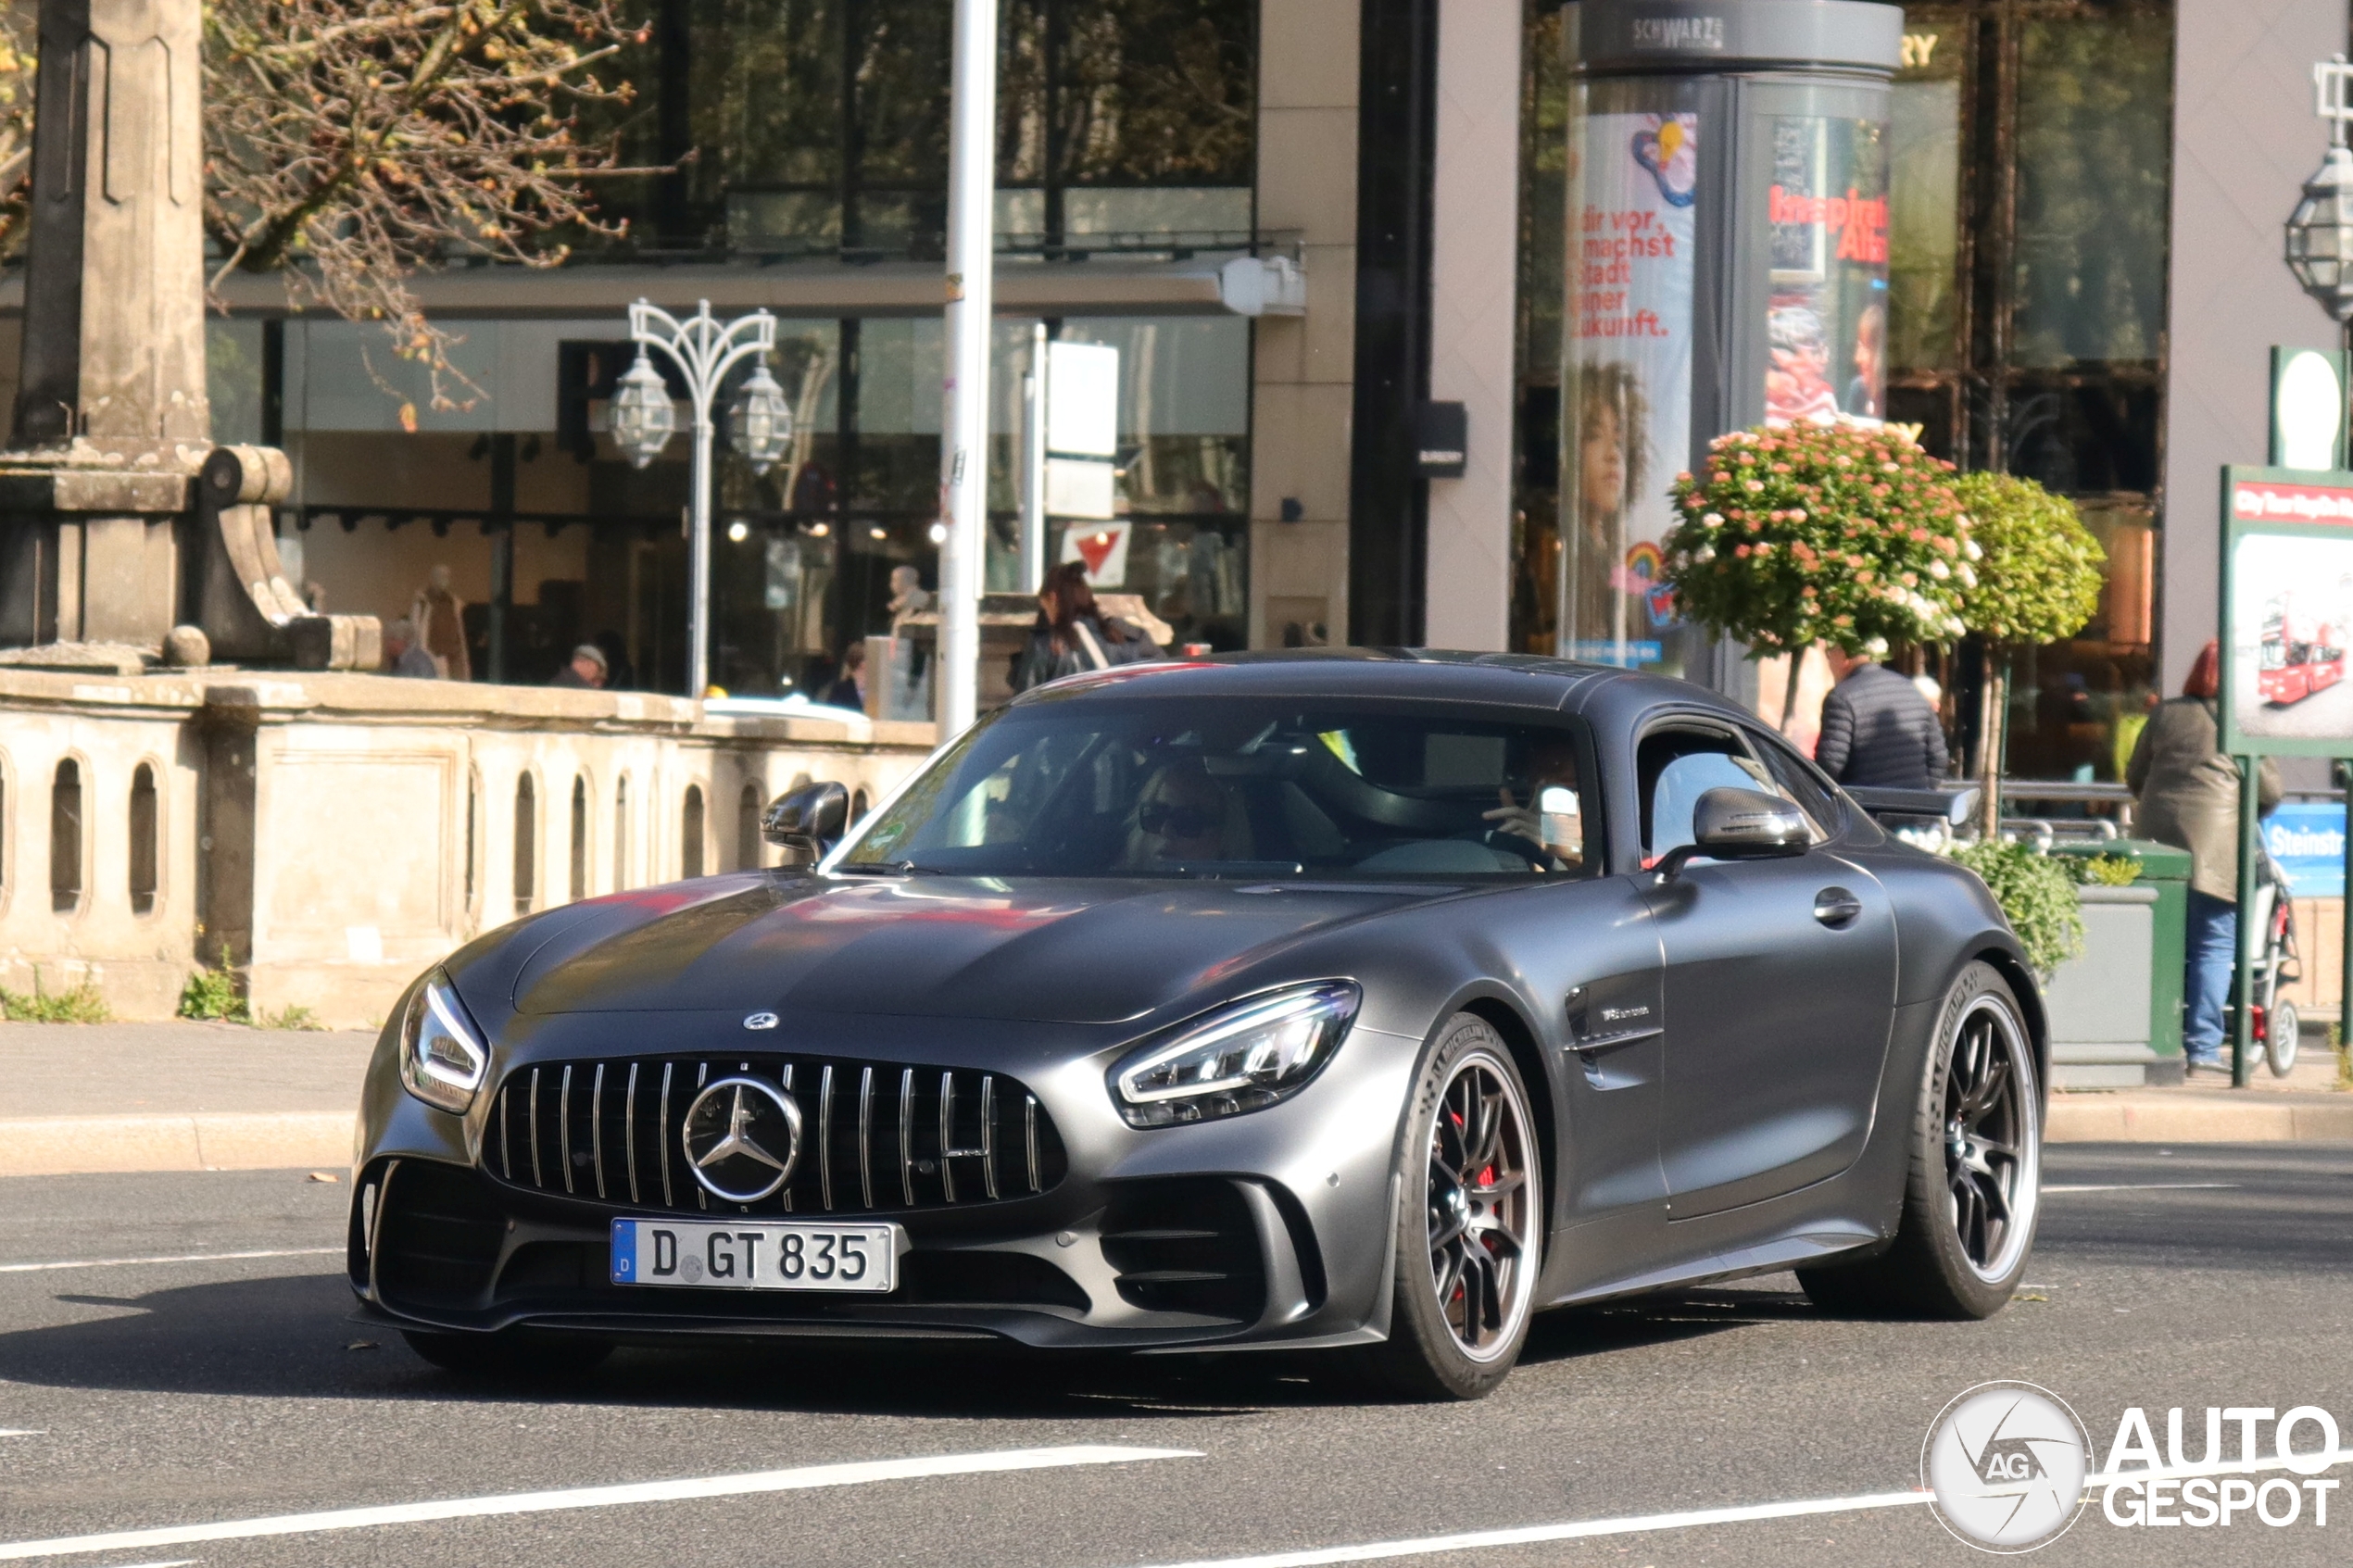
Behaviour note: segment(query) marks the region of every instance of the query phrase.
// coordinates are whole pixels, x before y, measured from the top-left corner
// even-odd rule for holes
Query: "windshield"
[[[1580,874],[1599,859],[1588,848],[1590,752],[1570,722],[1468,717],[1427,703],[1140,698],[1120,702],[1037,703],[1007,710],[969,733],[862,830],[834,866],[979,875],[1368,878],[1558,876]]]

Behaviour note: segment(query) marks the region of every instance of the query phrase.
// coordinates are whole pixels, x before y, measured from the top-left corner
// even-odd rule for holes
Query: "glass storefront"
[[[635,686],[676,690],[684,671],[689,446],[683,434],[643,470],[625,462],[604,428],[614,378],[634,355],[619,320],[456,321],[460,368],[485,390],[472,408],[432,410],[415,367],[376,356],[370,328],[338,321],[292,321],[277,331],[282,439],[296,465],[295,552],[322,605],[396,619],[422,603],[439,568],[466,631],[474,679],[489,670],[492,519],[517,518],[513,606],[505,618],[508,679],[530,683],[551,677],[578,641],[598,639]],[[936,590],[941,330],[937,318],[782,320],[773,370],[794,408],[796,434],[782,462],[758,475],[719,433],[714,488],[711,671],[715,682],[742,696],[824,690],[849,645],[889,629],[905,587]],[[1060,338],[1114,348],[1120,367],[1113,523],[1126,530],[1122,549],[1095,574],[1101,591],[1137,594],[1179,641],[1236,649],[1246,640],[1251,324],[1240,317],[1071,317],[1055,325]],[[1023,380],[1033,346],[1033,322],[1004,319],[994,332],[989,590],[1033,590],[1016,580]],[[259,409],[265,338],[258,323],[224,323],[215,332],[217,395],[233,420]],[[1055,524],[1048,547],[1060,559],[1066,530],[1101,527]]]
[[[637,0],[646,35],[620,64],[640,91],[598,130],[619,138],[626,165],[668,172],[607,182],[604,213],[629,220],[622,249],[937,257],[944,232],[951,7],[940,0]],[[1015,250],[1051,254],[1186,236],[1246,235],[1252,222],[1257,0],[1004,0],[1000,19],[998,211],[1000,236]]]

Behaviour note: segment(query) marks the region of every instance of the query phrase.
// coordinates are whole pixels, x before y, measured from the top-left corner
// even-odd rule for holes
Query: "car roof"
[[[1430,649],[1348,647],[1232,653],[1125,666],[1064,678],[1019,695],[1016,707],[1043,702],[1103,700],[1137,696],[1272,696],[1341,697],[1390,696],[1557,710],[1582,709],[1596,696],[1611,711],[1665,704],[1712,709],[1735,717],[1746,712],[1708,688],[1678,679],[1630,671],[1614,666],[1518,654]]]

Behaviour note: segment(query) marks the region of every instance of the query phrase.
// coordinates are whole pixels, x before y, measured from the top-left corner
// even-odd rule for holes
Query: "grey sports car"
[[[1476,1398],[1505,1377],[1538,1309],[1784,1269],[1837,1311],[1982,1318],[2009,1299],[2035,1232],[2046,1045],[2038,995],[2018,943],[1974,875],[1895,840],[1868,810],[1941,812],[1943,797],[1850,797],[1743,710],[1690,684],[1507,655],[1352,654],[1235,658],[1114,670],[1042,686],[972,728],[854,826],[838,785],[813,785],[772,806],[766,831],[807,862],[587,900],[493,932],[416,982],[381,1038],[366,1087],[348,1257],[362,1312],[454,1370],[551,1372],[593,1362],[615,1343],[775,1336],[1003,1340],[1040,1348],[1330,1350],[1408,1394]]]

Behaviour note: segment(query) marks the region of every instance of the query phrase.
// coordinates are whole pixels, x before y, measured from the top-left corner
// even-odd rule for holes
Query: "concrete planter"
[[[2182,940],[2178,923],[2160,920],[2160,886],[2141,884],[2120,887],[2087,885],[2077,890],[2084,931],[2084,951],[2060,967],[2044,988],[2052,1038],[2053,1086],[2061,1089],[2123,1087],[2182,1081],[2178,1018]],[[2166,923],[2173,924],[2171,944],[2160,940]],[[2161,1016],[2169,1006],[2176,1019]],[[2158,955],[2168,947],[2163,969]]]

